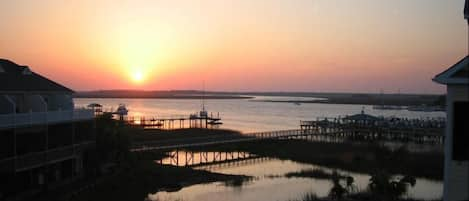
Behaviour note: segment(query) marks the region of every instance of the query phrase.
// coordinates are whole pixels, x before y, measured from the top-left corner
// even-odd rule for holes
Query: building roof
[[[345,120],[362,121],[376,121],[380,120],[380,118],[367,114],[366,115],[362,109],[362,112],[359,114],[357,114],[349,116],[344,117]]]
[[[0,92],[13,92],[17,93],[28,92],[53,93],[73,93],[73,90],[46,78],[36,73],[31,71],[28,66],[21,66],[11,61],[4,59],[0,59]]]
[[[458,85],[463,84],[469,84],[469,56],[466,56],[466,57],[462,59],[458,62],[443,72],[437,75],[433,78],[433,82],[434,81],[441,84],[454,84]]]

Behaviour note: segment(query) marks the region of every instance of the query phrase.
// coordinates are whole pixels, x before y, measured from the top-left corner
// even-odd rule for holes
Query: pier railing
[[[138,144],[134,144],[132,151],[144,151],[158,149],[169,149],[211,145],[229,143],[234,143],[261,140],[278,140],[301,139],[316,141],[336,142],[353,141],[385,141],[410,142],[422,144],[443,144],[445,121],[442,119],[423,119],[373,118],[369,118],[372,120],[361,120],[341,118],[336,118],[329,120],[325,118],[314,121],[300,121],[300,129],[283,130],[260,132],[247,133],[240,135],[219,135],[160,141],[145,142]]]
[[[206,146],[220,144],[245,142],[261,140],[280,140],[301,139],[315,141],[333,142],[356,141],[375,141],[382,140],[404,142],[411,142],[425,144],[442,144],[444,140],[443,129],[406,129],[408,128],[400,129],[393,128],[371,129],[368,127],[343,127],[337,126],[335,127],[317,127],[309,129],[298,129],[248,133],[238,136],[230,135],[226,135],[203,137],[196,137],[181,139],[147,142],[138,144],[134,144],[132,151],[164,150],[181,148]]]
[[[123,119],[127,124],[134,126],[142,127],[146,129],[172,129],[193,128],[217,128],[220,123],[221,119],[219,116],[211,116],[203,117],[193,116],[175,115],[170,116],[146,117],[130,116]]]

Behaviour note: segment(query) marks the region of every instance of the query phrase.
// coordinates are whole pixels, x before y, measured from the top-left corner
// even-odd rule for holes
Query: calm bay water
[[[329,171],[333,170],[313,165],[275,159],[270,159],[261,162],[242,166],[228,166],[218,169],[209,169],[209,171],[221,173],[253,176],[256,179],[238,186],[231,186],[221,182],[188,186],[176,192],[150,192],[146,200],[181,200],[188,201],[205,200],[209,201],[226,200],[240,201],[275,200],[283,201],[299,199],[305,194],[313,192],[319,196],[326,196],[332,186],[329,180],[306,178],[289,178],[281,176],[287,173],[299,171],[306,169],[319,168]],[[258,96],[251,100],[239,99],[205,100],[205,108],[216,117],[218,112],[224,124],[220,127],[245,132],[265,131],[289,129],[298,129],[300,120],[313,120],[324,117],[333,118],[360,113],[363,107],[365,113],[377,116],[407,118],[445,118],[445,112],[418,112],[403,110],[375,110],[369,105],[323,104],[307,103],[299,105],[288,103],[262,102],[257,100],[311,100],[311,98]],[[85,107],[91,103],[98,103],[104,106],[104,110],[114,111],[120,103],[125,104],[129,110],[129,116],[144,117],[148,119],[152,118],[179,117],[187,117],[191,114],[196,113],[201,110],[201,100],[189,99],[128,99],[114,98],[110,99],[76,98],[74,103],[78,107]],[[442,194],[442,182],[418,178],[416,186],[410,189],[408,196],[419,199],[440,199]],[[371,176],[352,172],[340,171],[355,178],[355,183],[358,189],[365,189]]]
[[[300,163],[288,160],[282,160],[270,158],[264,158],[261,160],[257,160],[253,162],[243,163],[236,163],[205,167],[203,166],[197,168],[219,173],[228,174],[247,175],[255,178],[238,186],[227,185],[222,182],[217,182],[205,184],[201,184],[185,187],[176,192],[168,192],[162,191],[149,193],[147,200],[156,201],[171,201],[175,200],[194,201],[202,200],[209,201],[216,201],[220,200],[231,201],[254,201],[261,200],[284,201],[300,199],[305,193],[313,193],[320,197],[327,196],[332,186],[332,182],[326,179],[306,178],[288,178],[283,175],[292,172],[298,172],[302,170],[321,169],[327,172],[331,172],[334,170],[329,168],[315,165]],[[428,200],[440,199],[442,195],[442,182],[425,179],[421,178],[417,178],[416,186],[410,187],[406,197]],[[340,174],[352,176],[355,182],[354,185],[357,190],[365,190],[369,182],[370,176],[365,174],[347,171],[337,170]],[[180,162],[185,160],[185,156],[184,152],[179,152]],[[171,160],[167,158],[162,161],[165,164],[171,164]],[[208,152],[208,158],[212,158],[213,153]]]
[[[363,107],[365,109],[365,113],[378,116],[394,116],[402,118],[434,118],[445,117],[445,112],[416,112],[404,110],[375,110],[369,105],[326,104],[306,103],[299,105],[290,103],[260,102],[255,100],[310,100],[312,98],[267,96],[258,96],[253,99],[217,99],[205,100],[205,106],[207,111],[215,116],[218,112],[223,122],[222,128],[238,130],[244,132],[264,131],[288,129],[295,129],[299,128],[300,120],[313,120],[324,117],[332,118],[360,113]],[[98,103],[104,106],[105,109],[110,110],[111,108],[115,110],[120,103],[126,104],[130,116],[143,116],[147,118],[156,117],[178,117],[182,116],[186,117],[201,110],[201,100],[191,99],[123,99],[119,98],[105,99],[83,98],[76,98],[75,103],[77,107],[85,107],[90,103]]]

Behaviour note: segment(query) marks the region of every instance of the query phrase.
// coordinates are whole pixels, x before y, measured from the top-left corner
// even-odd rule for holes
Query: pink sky
[[[467,54],[467,26],[462,16],[463,0],[442,1],[438,0],[356,0],[352,1],[336,0],[276,0],[136,1],[61,1],[57,0],[33,1],[19,0],[0,3],[0,57],[31,67],[35,71],[76,90],[113,89],[141,89],[150,90],[201,89],[203,80],[208,90],[243,91],[289,91],[386,92],[421,93],[444,93],[444,87],[432,82],[432,77],[458,61]]]

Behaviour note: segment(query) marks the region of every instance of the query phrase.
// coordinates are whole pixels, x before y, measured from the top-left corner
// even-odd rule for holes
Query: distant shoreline
[[[378,101],[370,100],[360,100],[338,99],[333,99],[329,100],[325,99],[327,100],[253,100],[251,101],[258,102],[283,103],[302,104],[340,104],[359,105],[381,105],[383,104]],[[404,101],[400,100],[402,101],[386,101],[386,105],[399,106],[414,106],[427,105],[427,102],[414,102]],[[435,104],[430,104],[433,105]]]
[[[74,94],[74,98],[117,98],[140,99],[252,99],[252,96],[246,96],[230,94],[216,94],[207,92],[191,91],[150,91],[128,90],[104,90],[100,91],[94,91],[78,92]]]
[[[88,95],[90,96],[84,95],[75,95],[77,96],[73,96],[73,98],[101,98],[106,99],[115,98],[136,99],[252,99],[255,97],[243,96],[109,96],[105,95],[101,96],[97,95]]]
[[[150,91],[128,90],[103,90],[101,91],[94,91],[78,92],[74,94],[74,98],[117,98],[140,99],[253,99],[257,96],[271,96],[271,99],[255,100],[250,101],[287,103],[299,103],[344,104],[375,105],[417,106],[425,105],[430,106],[444,106],[445,102],[445,95],[401,94],[374,94],[352,93],[324,93],[276,92],[248,92],[244,93],[228,92],[209,92],[190,90],[166,91]],[[291,100],[275,100],[275,97],[291,97]],[[294,100],[298,97],[305,98],[317,98],[310,100]],[[322,100],[317,100],[318,97]]]

